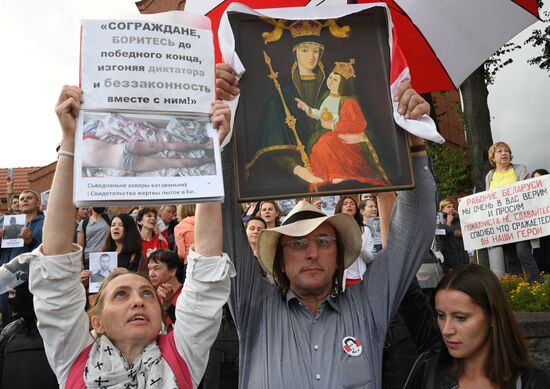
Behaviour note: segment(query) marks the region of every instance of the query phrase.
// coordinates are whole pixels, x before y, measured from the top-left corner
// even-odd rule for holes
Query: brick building
[[[432,98],[432,108],[434,111],[432,116],[436,118],[438,129],[441,134],[445,139],[447,144],[452,147],[462,146],[466,145],[465,133],[459,93],[455,89],[454,91],[442,92],[435,92],[431,94]]]
[[[50,164],[42,167],[29,167],[13,168],[13,190],[15,194],[19,194],[24,189],[30,189],[40,193],[50,189],[52,183],[56,165],[56,161]],[[2,214],[7,212],[7,185],[6,181],[7,175],[7,168],[0,169],[0,202],[1,200],[0,211]]]

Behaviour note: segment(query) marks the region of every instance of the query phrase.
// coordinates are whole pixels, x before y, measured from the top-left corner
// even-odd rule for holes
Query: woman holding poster
[[[531,246],[529,241],[522,241],[503,245],[489,248],[489,259],[491,268],[498,276],[503,275],[505,268],[507,273],[516,274],[527,273],[530,282],[538,281],[540,277],[537,264],[531,250]],[[486,190],[499,188],[529,178],[527,169],[525,165],[515,164],[511,163],[513,156],[509,145],[504,142],[497,142],[490,147],[488,153],[489,161],[494,168],[486,175]]]
[[[208,361],[208,352],[216,337],[221,322],[222,308],[228,298],[230,290],[230,277],[235,271],[226,253],[222,255],[221,204],[205,203],[197,204],[195,244],[188,257],[190,270],[176,306],[176,323],[172,332],[159,336],[163,322],[161,306],[154,288],[149,279],[140,273],[126,272],[113,272],[104,279],[94,304],[87,313],[83,310],[86,292],[80,283],[81,247],[72,244],[73,224],[73,166],[76,120],[82,100],[82,91],[77,87],[65,86],[55,107],[62,129],[62,140],[50,197],[50,210],[56,217],[46,219],[43,232],[43,245],[23,259],[30,262],[29,286],[34,296],[34,303],[39,329],[45,340],[44,349],[61,388],[193,388],[199,385]],[[212,120],[214,128],[227,129],[229,110],[221,103],[213,108]],[[195,315],[198,309],[202,315]]]

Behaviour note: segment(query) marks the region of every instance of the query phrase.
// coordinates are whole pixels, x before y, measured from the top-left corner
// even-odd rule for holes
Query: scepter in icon
[[[264,49],[263,54],[265,62],[269,68],[270,73],[268,77],[272,80],[280,98],[284,109],[285,115],[285,123],[291,131],[295,139],[298,151],[299,151],[303,165],[311,174],[313,174],[310,163],[309,158],[305,150],[305,148],[298,135],[296,128],[296,119],[291,113],[287,105],[282,92],[280,84],[278,80],[278,73],[273,70],[271,63],[271,59],[268,55]],[[314,191],[318,191],[317,184],[311,183],[310,187]]]

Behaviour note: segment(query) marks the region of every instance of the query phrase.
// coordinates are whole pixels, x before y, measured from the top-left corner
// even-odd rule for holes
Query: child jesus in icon
[[[355,96],[355,87],[354,83],[355,73],[353,66],[354,60],[352,59],[348,62],[335,62],[335,67],[327,78],[327,87],[329,91],[317,110],[310,107],[300,99],[296,98],[298,108],[303,110],[309,117],[319,120],[320,131],[312,136],[309,144],[313,144],[310,157],[311,168],[314,175],[324,180],[325,184],[338,184],[347,180],[353,180],[377,186],[387,186],[389,183],[376,153],[365,132],[367,121]],[[368,160],[372,160],[372,167]]]

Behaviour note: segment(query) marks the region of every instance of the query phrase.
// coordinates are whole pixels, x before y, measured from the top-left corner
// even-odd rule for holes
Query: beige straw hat
[[[280,236],[283,235],[294,237],[299,237],[307,235],[313,231],[323,223],[326,222],[334,227],[338,241],[338,255],[344,257],[344,268],[349,267],[359,256],[362,244],[361,231],[356,221],[350,215],[342,213],[330,216],[328,216],[316,207],[303,199],[297,204],[287,216],[281,226],[275,228],[262,230],[259,235],[257,245],[257,258],[264,271],[269,275],[273,275],[273,266],[279,240]]]

